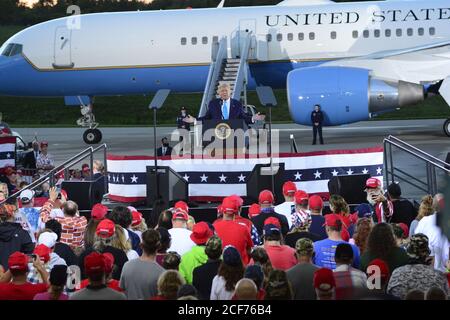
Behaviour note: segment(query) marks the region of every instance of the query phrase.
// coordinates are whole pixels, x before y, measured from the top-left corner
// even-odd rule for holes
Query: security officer
[[[322,126],[324,118],[321,110],[320,104],[319,106],[318,104],[314,106],[314,111],[312,111],[311,116],[311,120],[313,127],[313,143],[311,144],[315,145],[316,141],[317,133],[319,134],[320,142],[320,144],[324,144],[323,140],[322,131]]]
[[[186,108],[184,107],[183,106],[180,110],[180,113],[176,120],[178,129],[185,129],[189,131],[190,131],[190,123],[184,122],[185,119],[189,117],[189,115]]]

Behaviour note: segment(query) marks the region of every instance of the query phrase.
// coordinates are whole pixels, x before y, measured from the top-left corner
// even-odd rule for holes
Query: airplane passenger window
[[[390,29],[386,29],[385,32],[385,36],[387,37],[391,37],[391,30]]]
[[[430,27],[429,30],[429,34],[431,35],[435,35],[436,33],[436,29],[434,27]]]
[[[197,37],[192,37],[191,39],[191,43],[192,45],[196,45],[197,43]]]
[[[217,36],[213,36],[213,40],[212,38],[213,43],[218,43],[219,41],[219,37]]]
[[[402,35],[402,29],[396,29],[396,35],[397,37],[401,37]]]
[[[332,31],[330,35],[331,39],[336,39],[337,38],[337,34],[336,31]]]
[[[424,28],[419,28],[418,30],[418,34],[419,36],[423,36],[424,34]]]
[[[292,41],[293,39],[293,34],[292,33],[288,33],[287,36],[288,41]]]
[[[309,34],[309,38],[310,40],[314,40],[315,38],[315,33],[314,32],[310,32]]]
[[[356,30],[355,29],[352,33],[352,37],[356,39],[357,37],[358,39],[358,31]]]
[[[186,45],[187,43],[187,38],[186,37],[182,37],[181,40],[181,45]]]
[[[369,30],[364,30],[363,33],[363,37],[365,38],[369,38]]]
[[[278,33],[277,36],[277,41],[282,41],[283,37],[284,36],[280,33]]]
[[[413,36],[413,29],[412,28],[408,28],[407,31],[407,35],[409,36]]]
[[[374,31],[374,35],[377,39],[378,37],[379,39],[381,32],[379,29],[375,29]]]
[[[305,40],[304,39],[304,33],[299,33],[298,35],[298,39],[301,41]]]
[[[266,38],[267,42],[271,42],[272,40],[272,35],[271,34],[267,34]]]
[[[208,42],[208,37],[204,36],[203,38],[202,36],[202,44],[207,44]]]

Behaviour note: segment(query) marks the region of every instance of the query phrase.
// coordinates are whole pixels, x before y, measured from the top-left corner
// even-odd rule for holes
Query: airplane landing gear
[[[95,116],[93,112],[93,107],[91,103],[90,105],[84,106],[85,105],[80,106],[80,111],[83,116],[76,121],[78,125],[85,128],[90,128],[85,131],[83,135],[83,139],[85,143],[90,145],[92,144],[96,144],[100,143],[102,139],[102,135],[101,131],[97,128],[99,124],[95,120]]]
[[[444,123],[444,131],[448,138],[449,136],[450,138],[450,119],[447,119]]]

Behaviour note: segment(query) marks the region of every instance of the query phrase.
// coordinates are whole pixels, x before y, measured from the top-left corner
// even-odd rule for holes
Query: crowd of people
[[[270,190],[263,190],[259,195],[258,202],[248,207],[248,219],[243,212],[244,200],[236,195],[226,196],[217,208],[217,218],[214,223],[197,222],[189,215],[190,209],[187,203],[179,201],[171,208],[161,211],[156,225],[147,225],[145,217],[135,208],[119,205],[111,209],[101,204],[95,204],[87,218],[79,213],[77,204],[56,188],[49,188],[48,198],[41,207],[35,206],[33,191],[24,190],[15,203],[1,204],[0,209],[0,299],[69,300],[174,300],[239,300],[412,299],[447,299],[449,292],[449,241],[436,224],[436,220],[445,207],[442,194],[424,196],[417,211],[412,203],[402,198],[399,184],[390,184],[387,195],[381,192],[381,182],[374,177],[366,181],[367,202],[359,205],[353,213],[342,196],[332,195],[329,200],[330,213],[324,214],[324,202],[321,197],[297,189],[296,184],[290,181],[283,184],[284,202],[276,206],[274,196]],[[5,191],[0,191],[0,201],[6,197]]]

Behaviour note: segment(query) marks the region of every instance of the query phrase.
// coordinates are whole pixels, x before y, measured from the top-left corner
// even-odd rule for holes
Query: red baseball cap
[[[328,214],[323,218],[325,218],[325,222],[323,226],[336,227],[338,227],[338,221],[341,221],[341,226],[342,224],[341,217],[337,214]]]
[[[189,220],[189,216],[187,212],[182,209],[178,208],[177,208],[175,212],[174,212],[172,216],[172,220],[182,220],[187,221]]]
[[[104,253],[102,254],[105,260],[105,273],[108,274],[112,272],[113,271],[114,263],[115,260],[113,255],[110,253]]]
[[[313,283],[315,288],[320,290],[321,291],[330,291],[331,289],[336,287],[335,279],[332,270],[327,268],[321,268],[314,272]]]
[[[238,203],[236,199],[236,198],[231,197],[227,197],[223,199],[222,205],[222,209],[224,214],[236,214],[238,211]]]
[[[7,167],[4,171],[5,175],[8,176],[13,175],[11,174],[17,173],[16,169],[13,167]]]
[[[251,205],[248,210],[248,216],[251,218],[256,216],[260,214],[261,212],[261,208],[259,204],[254,203],[254,204]]]
[[[288,196],[293,196],[293,195],[297,190],[296,184],[295,183],[291,181],[288,181],[284,183],[282,188],[283,192],[283,195]]]
[[[301,204],[305,202],[305,201],[308,202],[309,198],[309,194],[302,190],[297,190],[294,195],[296,205],[297,204]]]
[[[91,218],[95,220],[103,220],[105,217],[108,211],[108,207],[99,203],[93,206],[91,212]]]
[[[199,222],[194,225],[192,232],[190,236],[191,240],[198,245],[201,245],[206,243],[209,239],[209,238],[213,236],[213,231],[211,230],[206,222]]]
[[[316,195],[312,195],[309,199],[309,208],[313,210],[318,210],[322,209],[324,205],[323,200],[320,196]]]
[[[377,188],[381,187],[381,181],[379,179],[375,178],[371,177],[373,178],[369,178],[366,182],[366,188]]]
[[[268,218],[264,221],[264,225],[268,225],[269,224],[274,225],[279,228],[281,228],[281,225],[279,219],[274,217],[270,217]]]
[[[234,199],[237,203],[238,208],[242,206],[244,202],[244,201],[240,196],[233,194],[235,195],[231,195],[230,198]]]
[[[132,226],[135,227],[141,224],[142,220],[142,215],[141,213],[137,211],[133,211],[132,214]]]
[[[385,280],[385,279],[389,278],[390,274],[389,266],[387,264],[384,260],[380,259],[373,259],[368,265],[368,269],[370,265],[371,266],[377,266],[380,272],[380,274],[381,278]],[[372,271],[369,275],[369,272],[365,272],[370,276],[371,276],[376,272],[375,269],[373,273]]]
[[[24,271],[28,271],[28,256],[21,252],[16,251],[8,257],[8,265],[9,269],[13,270]]]
[[[273,193],[269,190],[264,190],[260,192],[259,197],[258,199],[260,204],[273,204],[274,202],[274,197]]]
[[[183,210],[185,212],[188,214],[189,212],[189,207],[186,202],[182,201],[179,201],[175,203],[174,208]]]
[[[105,272],[106,270],[107,263],[105,258],[104,255],[97,252],[92,252],[92,253],[86,256],[84,260],[85,272],[88,275],[100,274]]]
[[[403,231],[403,238],[408,238],[409,234],[409,227],[404,223],[399,223],[398,225]]]
[[[43,244],[39,244],[41,245],[36,246],[33,252],[34,254],[38,255],[43,262],[46,263],[51,260],[50,259],[51,249],[45,245]]]
[[[44,141],[41,141],[40,145],[41,147],[46,146],[48,146],[49,145],[47,141],[43,140]]]
[[[115,223],[112,221],[108,219],[103,219],[105,220],[100,221],[96,229],[96,233],[99,237],[107,239],[107,238],[111,238],[115,233]]]

